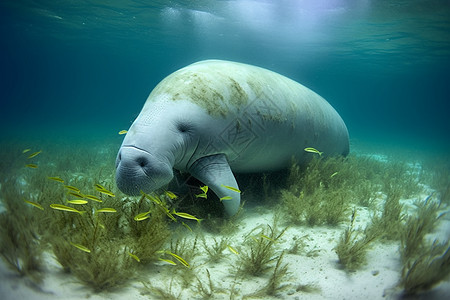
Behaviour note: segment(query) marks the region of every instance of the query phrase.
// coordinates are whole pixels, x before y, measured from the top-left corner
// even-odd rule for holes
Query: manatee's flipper
[[[224,186],[228,186],[238,190],[238,185],[224,154],[217,154],[215,155],[207,156],[199,159],[189,168],[189,173],[196,178],[201,181],[211,189],[212,189],[219,198],[230,197],[232,198],[222,200],[226,212],[228,216],[232,216],[237,213],[240,203],[240,193],[232,190]]]

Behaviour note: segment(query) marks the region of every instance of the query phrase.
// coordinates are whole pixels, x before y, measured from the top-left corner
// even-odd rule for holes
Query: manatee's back
[[[302,149],[312,146],[329,155],[348,155],[349,147],[347,129],[342,119],[326,100],[306,87],[280,74],[261,68],[240,63],[216,60],[208,60],[192,64],[171,74],[158,84],[152,92],[148,101],[162,97],[173,101],[188,100],[205,109],[208,115],[224,124],[222,130],[217,133],[220,146],[226,153],[233,170],[250,172],[276,169],[287,166],[293,155],[301,162],[311,157],[311,153],[307,153]]]

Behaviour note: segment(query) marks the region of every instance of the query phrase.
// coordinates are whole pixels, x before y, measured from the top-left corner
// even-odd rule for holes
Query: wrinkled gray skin
[[[253,66],[228,61],[208,60],[190,65],[171,74],[158,84],[148,98],[141,112],[130,128],[119,151],[116,162],[116,181],[120,190],[127,194],[138,195],[142,191],[149,193],[169,183],[173,178],[173,169],[188,172],[209,187],[220,198],[228,196],[233,198],[222,202],[229,217],[237,213],[240,203],[240,194],[224,186],[239,188],[232,172],[252,172],[273,171],[288,167],[293,157],[300,163],[305,163],[315,154],[304,151],[305,147],[313,147],[327,155],[347,155],[349,151],[349,140],[347,128],[339,115],[322,97],[300,84],[274,72]]]

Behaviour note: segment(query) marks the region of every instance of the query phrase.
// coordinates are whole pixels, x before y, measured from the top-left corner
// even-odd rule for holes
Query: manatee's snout
[[[130,146],[123,146],[119,151],[116,161],[116,183],[119,189],[126,194],[131,195],[139,195],[141,191],[149,193],[170,182],[173,177],[172,167],[168,163],[158,159],[147,151]]]

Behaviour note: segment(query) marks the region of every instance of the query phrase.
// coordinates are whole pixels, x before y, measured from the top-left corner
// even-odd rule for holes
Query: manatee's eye
[[[179,122],[176,127],[179,132],[185,133],[190,131],[191,127],[190,125],[184,122]]]

